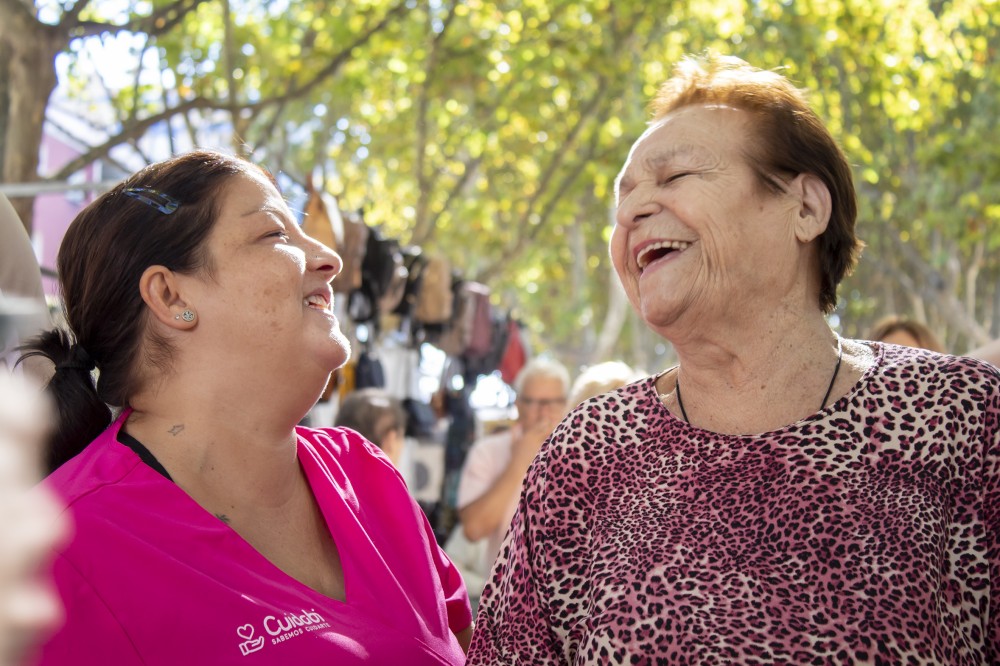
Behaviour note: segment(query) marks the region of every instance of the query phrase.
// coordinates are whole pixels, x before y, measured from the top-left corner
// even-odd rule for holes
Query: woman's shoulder
[[[358,474],[368,476],[380,474],[386,474],[393,477],[401,477],[398,471],[383,451],[354,430],[340,426],[317,428],[298,426],[295,430],[298,440],[301,458],[303,451],[326,468],[337,467],[349,476]]]
[[[86,500],[98,500],[117,487],[137,471],[146,468],[138,456],[116,439],[120,424],[116,421],[76,456],[65,463],[43,480],[42,485],[55,493],[66,505],[71,506]]]
[[[301,426],[296,426],[295,432],[299,440],[299,444],[324,455],[338,457],[349,455],[367,455],[379,457],[384,457],[380,449],[356,431],[349,428],[337,426],[316,428]]]
[[[922,349],[878,342],[866,342],[877,352],[881,352],[882,362],[882,369],[884,373],[916,381],[928,381],[933,382],[941,378],[946,378],[950,381],[975,385],[997,385],[1000,381],[1000,369],[991,364],[973,357],[959,356]]]
[[[588,399],[573,408],[553,432],[552,440],[557,448],[568,448],[605,449],[609,444],[626,445],[626,441],[648,438],[650,432],[657,430],[662,426],[664,416],[668,414],[660,402],[655,387],[656,376],[651,376]]]
[[[870,342],[880,357],[879,362],[859,385],[857,395],[862,398],[879,401],[896,409],[912,409],[925,415],[937,409],[951,419],[978,421],[984,413],[990,415],[987,423],[995,423],[1000,417],[1000,371],[995,366],[974,358],[939,353],[921,349]]]
[[[603,413],[614,413],[626,409],[641,409],[645,406],[656,402],[655,382],[658,376],[647,376],[620,387],[592,397],[585,400],[573,408],[567,418],[576,415],[584,415],[597,419]]]

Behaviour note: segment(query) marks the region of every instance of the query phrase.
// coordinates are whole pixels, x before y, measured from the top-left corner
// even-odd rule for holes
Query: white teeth
[[[317,307],[321,309],[326,309],[328,304],[326,299],[323,296],[316,294],[307,297],[303,300],[304,304],[309,307]]]
[[[667,249],[674,250],[686,250],[692,243],[681,241],[662,241],[650,245],[644,248],[637,258],[637,263],[640,270],[643,270],[651,261],[651,257],[655,251]]]

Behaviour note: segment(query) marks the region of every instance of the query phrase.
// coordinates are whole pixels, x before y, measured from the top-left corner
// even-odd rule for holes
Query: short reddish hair
[[[853,270],[864,244],[855,235],[857,205],[851,168],[843,152],[823,123],[811,108],[803,91],[797,88],[783,75],[754,67],[739,58],[709,53],[700,56],[688,56],[676,65],[672,76],[661,87],[652,104],[654,121],[682,107],[698,104],[722,104],[743,110],[753,115],[755,135],[747,142],[751,152],[744,156],[766,190],[781,191],[777,177],[810,173],[821,179],[829,190],[832,202],[831,216],[827,228],[818,239],[820,282],[819,304],[824,313],[832,312],[836,304],[836,291],[841,280]]]

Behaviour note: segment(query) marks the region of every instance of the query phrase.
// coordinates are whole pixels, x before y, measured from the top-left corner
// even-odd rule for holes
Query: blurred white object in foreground
[[[0,369],[0,666],[28,663],[34,646],[62,619],[62,609],[54,588],[47,577],[53,547],[68,535],[68,520],[60,515],[61,507],[52,495],[36,486],[41,477],[43,440],[49,424],[49,409],[45,397],[35,383]]]

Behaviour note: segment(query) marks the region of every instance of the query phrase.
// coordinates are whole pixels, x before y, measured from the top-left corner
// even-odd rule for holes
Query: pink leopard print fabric
[[[704,431],[676,419],[661,405],[651,377],[577,407],[555,431],[528,473],[519,507],[482,598],[468,664],[1000,664],[1000,371],[976,360],[872,343],[876,361],[852,391],[814,416],[762,436],[730,436]]]

